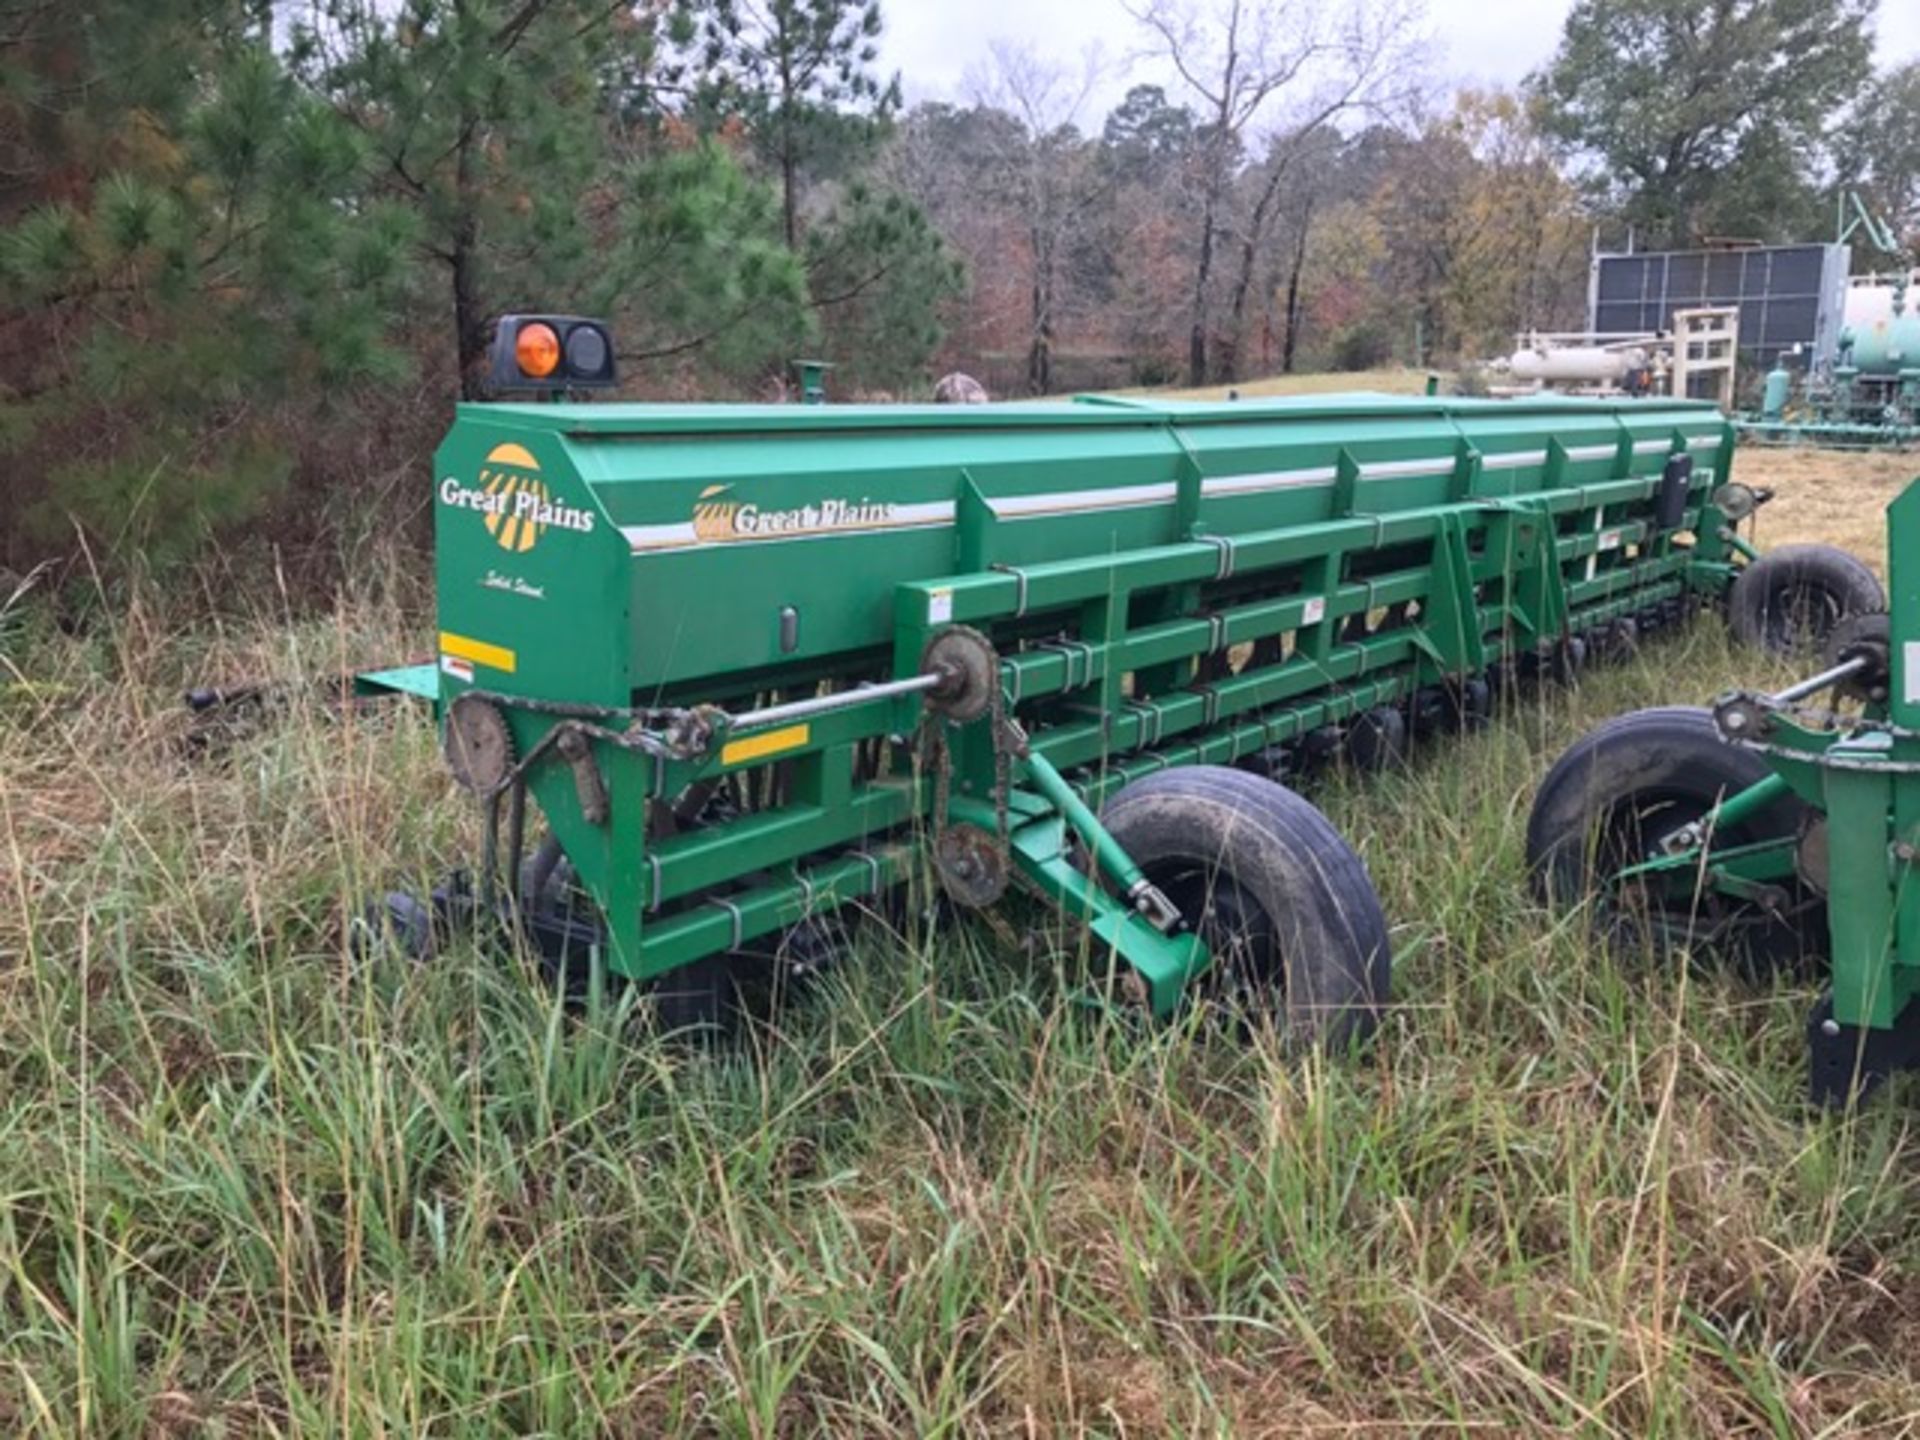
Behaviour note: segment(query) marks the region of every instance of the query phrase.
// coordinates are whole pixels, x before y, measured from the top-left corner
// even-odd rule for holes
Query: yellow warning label
[[[771,730],[727,743],[721,750],[722,764],[740,764],[805,746],[810,738],[810,725],[803,724]]]
[[[455,657],[512,674],[516,668],[516,653],[511,649],[448,632],[442,631],[439,638],[440,651],[443,655]]]

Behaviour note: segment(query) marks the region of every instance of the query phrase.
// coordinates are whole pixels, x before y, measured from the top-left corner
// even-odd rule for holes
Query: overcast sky
[[[984,61],[990,40],[1011,39],[1066,62],[1075,60],[1089,40],[1098,39],[1112,71],[1083,128],[1096,130],[1105,110],[1132,84],[1165,79],[1150,61],[1130,57],[1141,47],[1141,36],[1117,0],[882,0],[887,29],[883,41],[883,64],[900,70],[909,100],[966,98],[968,70]],[[1426,0],[1429,32],[1437,39],[1434,73],[1459,82],[1515,83],[1550,55],[1571,0]],[[1881,0],[1879,59],[1882,64],[1920,56],[1920,0]]]

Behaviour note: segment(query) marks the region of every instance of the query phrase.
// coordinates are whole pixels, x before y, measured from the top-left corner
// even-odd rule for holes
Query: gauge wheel
[[[1820,543],[1778,546],[1742,569],[1728,596],[1729,625],[1736,638],[1749,645],[1776,653],[1820,650],[1838,625],[1855,616],[1886,611],[1888,602],[1880,582],[1866,566],[1847,552]]]
[[[1758,754],[1723,742],[1707,709],[1664,706],[1614,718],[1580,740],[1558,760],[1539,788],[1528,823],[1526,853],[1537,895],[1555,904],[1575,905],[1591,901],[1595,926],[1618,953],[1714,955],[1755,980],[1773,971],[1805,972],[1825,942],[1824,900],[1799,880],[1777,882],[1766,900],[1733,897],[1699,886],[1699,866],[1670,873],[1666,880],[1620,878],[1619,871],[1660,855],[1662,839],[1773,772]],[[1711,851],[1799,835],[1811,816],[1807,805],[1789,795],[1711,836]]]
[[[1400,710],[1391,706],[1376,706],[1351,720],[1347,726],[1345,756],[1350,764],[1359,771],[1371,773],[1387,770],[1405,762],[1408,749],[1408,729],[1406,719]]]
[[[827,968],[844,938],[828,916],[806,920],[740,950],[707,955],[651,979],[642,986],[655,1026],[663,1032],[725,1034],[744,1021],[770,1013]],[[585,1003],[592,989],[592,953],[607,942],[599,908],[578,881],[556,838],[548,835],[521,869],[522,920],[545,979],[570,1003]],[[608,983],[616,987],[626,982],[609,974]]]
[[[1290,1045],[1346,1045],[1371,1033],[1389,996],[1391,955],[1385,918],[1364,864],[1319,810],[1283,785],[1242,770],[1193,765],[1156,773],[1125,787],[1102,808],[1101,823],[1208,946],[1212,961],[1193,987],[1197,998],[1252,1018],[1271,1016]]]

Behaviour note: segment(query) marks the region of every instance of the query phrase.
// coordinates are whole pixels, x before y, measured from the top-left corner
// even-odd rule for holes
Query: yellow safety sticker
[[[442,631],[439,637],[440,650],[443,655],[452,656],[508,673],[516,671],[516,653],[511,649],[448,632]]]
[[[806,746],[810,738],[810,726],[805,723],[768,731],[730,742],[722,747],[721,760],[723,764],[738,764]]]

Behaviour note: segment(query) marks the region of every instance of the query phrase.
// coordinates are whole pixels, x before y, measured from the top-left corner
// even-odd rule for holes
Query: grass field
[[[461,949],[427,966],[355,960],[342,940],[350,898],[466,859],[476,836],[415,716],[296,714],[212,763],[182,756],[178,690],[202,678],[313,676],[426,648],[426,611],[393,573],[321,621],[193,620],[203,604],[145,595],[68,634],[29,600],[0,621],[0,1435],[1280,1435],[1287,1434],[1896,1435],[1920,1429],[1920,1153],[1907,1082],[1850,1119],[1803,1108],[1800,1028],[1813,992],[1613,960],[1526,897],[1520,837],[1533,785],[1561,746],[1603,715],[1778,677],[1708,625],[1361,790],[1336,783],[1314,793],[1365,855],[1395,926],[1397,1008],[1365,1055],[1311,1064],[1193,1030],[1152,1031],[1065,999],[1074,945],[1032,910],[1027,944],[981,925],[925,939],[871,935],[812,1003],[735,1049],[711,1055],[646,1036],[619,1006],[563,1014],[522,962]],[[1920,461],[1747,452],[1740,475],[1780,489],[1761,538],[1835,538],[1879,564],[1878,507]]]

